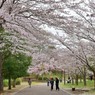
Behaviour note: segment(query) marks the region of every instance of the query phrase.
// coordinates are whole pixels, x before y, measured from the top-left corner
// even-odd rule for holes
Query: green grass
[[[41,84],[41,82],[32,82],[32,86],[33,85]]]
[[[83,95],[95,95],[94,82],[95,81],[87,80],[87,84],[88,85],[84,86],[83,82],[79,82],[79,84],[77,85],[74,84],[73,86],[71,83],[67,83],[64,85],[63,81],[61,84],[60,82],[60,87],[62,88],[66,88],[64,89],[69,88],[75,87],[77,90],[77,88],[80,89],[88,89],[89,91],[90,92],[85,92],[85,94]]]
[[[83,82],[79,82],[77,86],[76,84],[72,85],[71,83],[66,83],[64,86],[64,83],[61,83],[60,86],[64,88],[65,87],[66,88],[70,88],[74,87],[79,88],[85,88],[83,87],[87,88],[91,88],[89,89],[94,88],[94,81],[88,80],[87,79],[87,84],[88,85],[84,86]]]

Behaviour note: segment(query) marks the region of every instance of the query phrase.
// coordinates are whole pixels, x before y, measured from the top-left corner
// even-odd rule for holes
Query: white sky
[[[54,34],[55,35],[62,36],[66,36],[66,33],[65,35],[64,31],[56,29],[52,27],[48,27],[47,25],[40,26],[43,28],[43,29]]]

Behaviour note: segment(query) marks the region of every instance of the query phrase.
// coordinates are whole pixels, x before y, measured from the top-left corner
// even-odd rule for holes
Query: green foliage
[[[38,76],[38,80],[46,81],[47,79],[47,77],[45,76]]]
[[[40,76],[39,75],[38,80],[42,80],[42,76]]]
[[[47,77],[43,77],[43,80],[47,80]]]
[[[22,80],[20,79],[22,78],[17,78],[16,81],[16,85],[20,85]]]
[[[8,80],[6,78],[3,82],[4,87],[8,87]]]
[[[0,34],[4,32],[4,28],[2,27],[0,27]]]
[[[57,77],[56,76],[60,79],[62,79],[62,71],[58,71],[54,70],[52,71],[53,77]]]
[[[27,75],[27,71],[28,67],[31,63],[31,57],[29,57],[24,54],[15,54],[17,55],[10,54],[10,56],[5,59],[3,66],[3,75],[5,78],[9,78],[9,74],[11,77],[11,78],[15,79],[19,77],[21,77]]]
[[[62,79],[62,75],[61,71],[52,71],[52,72],[41,74],[43,75],[38,75],[32,74],[31,76],[36,79],[41,80],[45,81],[43,80],[47,81],[46,80],[51,78],[52,76],[55,80],[55,77],[59,77],[57,78]]]

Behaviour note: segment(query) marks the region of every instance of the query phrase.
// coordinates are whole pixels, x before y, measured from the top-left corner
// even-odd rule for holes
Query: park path
[[[38,85],[32,86],[30,89],[29,87],[25,88],[22,90],[15,93],[14,95],[72,95],[68,93],[67,92],[62,90],[57,91],[56,92],[55,87],[53,91],[50,90],[50,86],[48,86],[45,84],[40,84],[42,85]]]

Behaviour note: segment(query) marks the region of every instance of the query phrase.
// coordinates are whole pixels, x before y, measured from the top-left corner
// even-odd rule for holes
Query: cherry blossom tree
[[[95,35],[94,28],[95,28],[94,25],[94,18],[95,20],[94,13],[94,7],[95,1],[91,0],[92,1],[86,0],[87,1],[83,0],[67,0],[69,1],[65,3],[64,6],[60,6],[60,8],[58,12],[59,14],[57,15],[61,15],[62,20],[61,20],[57,20],[60,19],[60,17],[57,19],[56,17],[57,25],[58,23],[57,27],[56,25],[57,29],[63,30],[63,34],[65,32],[67,36],[65,38],[64,34],[63,37],[61,37],[57,35],[57,37],[55,37],[62,45],[67,47],[68,49],[68,51],[69,49],[78,61],[79,59],[81,64],[85,66],[89,69],[94,73],[94,69],[92,67],[92,63],[91,65],[88,59],[90,55],[91,56],[94,55],[94,52],[91,52],[95,49],[94,46],[95,43],[94,42]],[[93,64],[94,66],[94,61]],[[63,9],[64,7],[64,11]],[[61,14],[60,12],[61,10]]]
[[[20,52],[24,52],[28,53],[33,50],[33,47],[38,47],[39,45],[39,43],[43,43],[48,42],[47,38],[48,39],[45,35],[49,35],[49,33],[47,33],[39,27],[43,22],[44,24],[44,21],[40,19],[41,14],[38,12],[42,11],[42,8],[37,8],[41,6],[41,3],[40,2],[36,1],[33,1],[29,0],[31,1],[25,0],[26,1],[20,0],[1,0],[0,3],[0,36],[3,29],[4,33],[6,33],[6,31],[9,35],[8,37],[8,34],[5,38],[7,37],[8,41],[12,42],[10,47],[7,48],[10,49],[13,53]],[[3,90],[2,73],[1,75],[2,71],[3,55],[3,54],[4,53],[0,53],[0,90]],[[3,39],[0,38],[0,44],[2,44],[0,48],[4,48],[3,47],[5,44],[4,35],[2,35],[3,37]],[[47,1],[43,2],[42,3],[43,4]],[[2,50],[0,51],[1,52],[2,52]]]
[[[27,54],[33,55],[34,54],[40,52],[39,56],[42,52],[42,47],[46,47],[50,44],[54,43],[55,38],[59,42],[55,42],[57,46],[57,44],[61,43],[61,46],[64,46],[70,50],[74,57],[81,61],[80,63],[84,64],[89,68],[94,72],[95,72],[93,68],[91,69],[91,67],[88,60],[89,55],[94,55],[94,51],[92,54],[92,49],[93,51],[95,50],[94,46],[95,38],[94,26],[95,22],[94,21],[95,17],[94,8],[95,1],[93,0],[31,0],[1,0],[0,3],[0,36],[1,36],[1,29],[2,31],[3,29],[4,33],[8,33],[6,37],[4,38],[4,35],[2,35],[3,36],[3,40],[1,37],[0,38],[0,49],[5,45],[6,47],[6,42],[4,39],[6,38],[8,39],[6,39],[11,45],[6,48],[14,53],[20,52],[24,52]],[[52,51],[48,52],[49,57],[47,59],[52,59],[52,61],[54,57],[54,62],[51,64],[55,63],[58,65],[60,61],[60,55],[56,56],[58,53],[57,49],[55,53],[55,51],[51,52]],[[45,26],[48,26],[47,30],[52,27],[56,30],[60,30],[64,33],[63,34],[61,37],[57,34],[57,36],[53,35],[50,33],[46,31]],[[2,71],[3,57],[2,49],[0,52],[0,71],[1,73]],[[85,39],[89,45],[89,48],[85,46],[87,46],[86,43],[84,48],[84,43],[82,43],[80,41]],[[0,86],[0,90],[2,90],[2,74],[0,73]],[[91,46],[90,52],[88,51]],[[46,50],[47,50],[47,48],[43,48]],[[44,57],[45,51],[44,54],[42,54]],[[44,60],[46,61],[46,58]],[[41,60],[42,62],[43,60],[43,59]]]

